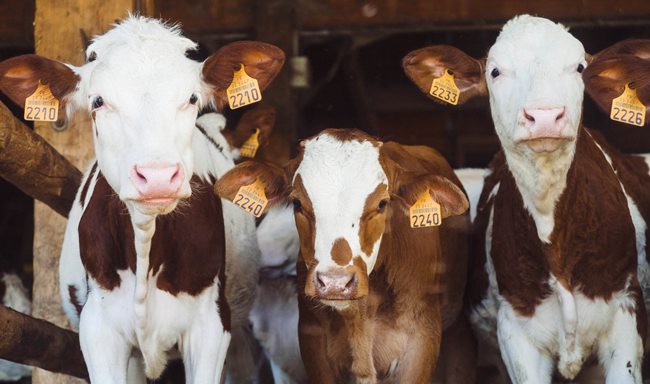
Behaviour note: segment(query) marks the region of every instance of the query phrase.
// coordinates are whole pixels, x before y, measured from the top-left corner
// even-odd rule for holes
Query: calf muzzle
[[[318,272],[314,274],[314,279],[316,298],[323,300],[350,300],[357,299],[359,278],[356,272],[345,270],[347,269],[337,269],[332,271],[322,272]]]

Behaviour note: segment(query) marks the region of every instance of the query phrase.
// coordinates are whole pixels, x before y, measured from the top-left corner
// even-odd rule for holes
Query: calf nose
[[[316,296],[320,299],[327,300],[348,300],[353,299],[356,297],[358,285],[358,277],[356,273],[350,272],[343,270],[336,270],[324,273],[315,273]]]
[[[148,199],[157,198],[166,198],[175,197],[180,188],[184,178],[184,172],[182,167],[178,164],[171,165],[165,164],[157,164],[155,165],[140,166],[136,165],[131,171],[131,179],[141,196]]]
[[[530,134],[530,139],[547,138],[561,138],[562,131],[568,120],[568,118],[565,107],[560,108],[540,109],[523,109],[524,123]]]

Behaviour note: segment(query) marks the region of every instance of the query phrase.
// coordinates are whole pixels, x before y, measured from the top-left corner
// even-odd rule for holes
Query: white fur
[[[465,168],[461,169],[458,169],[454,171],[460,180],[467,194],[470,205],[470,216],[472,223],[476,217],[478,203],[483,187],[485,174],[486,174],[487,169],[469,168]]]
[[[293,211],[293,206],[279,206],[269,210],[266,215],[257,228],[257,235],[260,252],[260,267],[262,271],[274,269],[283,274],[296,275],[295,268],[295,264],[299,250],[299,239]]]
[[[487,57],[486,74],[493,119],[505,153],[508,166],[514,177],[526,209],[535,221],[540,240],[549,244],[554,225],[554,206],[566,187],[567,172],[573,161],[582,108],[584,86],[580,75],[576,70],[579,64],[586,66],[584,47],[562,27],[547,20],[528,16],[519,16],[508,22]],[[565,288],[552,275],[548,283],[553,293],[535,308],[532,317],[519,316],[508,302],[500,295],[491,255],[493,220],[493,206],[486,232],[486,267],[490,282],[487,295],[479,306],[472,309],[470,319],[481,336],[493,345],[496,333],[502,357],[513,383],[550,383],[555,363],[560,373],[571,380],[576,376],[586,358],[595,352],[603,365],[608,383],[639,383],[642,351],[634,314],[635,302],[629,290],[629,284],[621,291],[615,292],[609,301],[589,299],[582,294],[579,287]],[[569,123],[562,129],[565,139],[556,151],[550,152],[535,152],[524,142],[530,134],[521,119],[521,111],[525,108],[548,108],[565,107]],[[626,195],[637,235],[637,251],[645,254],[645,223],[633,201]],[[490,73],[497,67],[501,74],[493,79]],[[490,194],[490,199],[499,191],[496,187]]]
[[[379,161],[379,148],[368,141],[360,142],[355,140],[342,142],[325,132],[305,142],[303,158],[296,172],[300,176],[313,207],[315,218],[315,257],[318,262],[316,272],[324,272],[331,268],[336,268],[337,264],[332,260],[331,251],[335,240],[342,238],[347,241],[352,251],[352,259],[358,256],[366,263],[368,275],[372,271],[378,255],[381,236],[374,245],[371,254],[362,252],[359,234],[360,223],[367,197],[381,184],[388,186],[388,179]]]
[[[2,298],[2,304],[7,307],[27,315],[31,315],[31,302],[29,299],[27,290],[18,276],[10,273],[4,273],[1,278],[7,290]],[[32,376],[32,368],[28,366],[11,362],[4,360],[0,360],[0,381],[16,381],[23,377]]]

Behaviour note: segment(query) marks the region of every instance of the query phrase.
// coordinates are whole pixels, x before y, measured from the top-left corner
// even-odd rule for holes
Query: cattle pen
[[[236,221],[252,235],[259,236],[259,249],[263,259],[254,261],[255,273],[241,279],[258,280],[258,297],[240,298],[251,313],[243,322],[240,334],[230,329],[230,309],[237,306],[220,296],[216,299],[226,350],[232,333],[231,350],[240,337],[247,337],[250,343],[232,353],[237,362],[218,369],[216,382],[275,384],[304,384],[309,375],[320,375],[323,371],[304,369],[301,358],[309,348],[298,349],[298,301],[298,287],[306,291],[300,275],[307,274],[316,285],[314,296],[325,301],[310,310],[337,308],[324,292],[329,292],[325,274],[295,266],[296,256],[310,247],[295,229],[293,213],[312,208],[298,197],[302,191],[266,175],[295,175],[305,152],[306,140],[330,128],[355,128],[366,133],[376,148],[392,140],[406,146],[427,146],[438,152],[434,157],[453,169],[472,168],[476,170],[458,174],[466,189],[471,215],[474,219],[487,167],[505,145],[495,128],[491,97],[485,87],[482,97],[464,97],[458,105],[430,92],[437,83],[427,76],[423,85],[418,84],[419,67],[410,72],[406,60],[408,54],[430,46],[456,47],[482,66],[475,78],[496,78],[493,68],[487,74],[484,61],[506,22],[518,15],[529,14],[560,23],[584,46],[586,60],[580,74],[601,53],[599,65],[609,57],[605,49],[627,39],[650,40],[650,2],[642,0],[543,1],[527,0],[114,0],[4,0],[0,4],[0,95],[0,295],[4,300],[0,305],[0,381],[41,384],[83,383],[89,381],[93,369],[83,357],[90,347],[80,344],[78,325],[65,313],[60,284],[59,265],[70,212],[76,200],[83,208],[88,188],[93,191],[100,176],[92,168],[101,136],[96,119],[105,100],[89,90],[87,100],[79,101],[90,109],[69,115],[73,108],[57,104],[56,120],[27,117],[25,98],[12,97],[16,89],[37,89],[27,80],[28,64],[3,67],[1,63],[26,55],[36,55],[58,63],[46,68],[43,79],[58,76],[61,62],[76,68],[67,77],[80,78],[87,73],[80,70],[97,59],[95,52],[86,51],[95,38],[105,34],[126,19],[142,17],[160,20],[165,29],[178,24],[178,33],[195,43],[197,48],[185,51],[186,58],[202,65],[195,70],[205,82],[184,97],[180,112],[199,104],[203,108],[198,114],[209,116],[190,125],[194,135],[204,135],[208,146],[234,165],[255,156],[254,164],[274,163],[242,187],[261,180],[268,184],[266,194],[221,189],[220,198],[234,201],[239,194],[257,198],[257,207],[251,201],[246,221]],[[616,117],[612,104],[612,89],[604,91],[588,84],[581,106],[580,122],[601,135],[618,154],[650,153],[650,137],[645,120],[622,120]],[[491,350],[480,340],[476,359],[462,364],[473,364],[472,374],[453,376],[454,362],[443,361],[450,347],[437,345],[435,355],[442,350],[437,369],[432,382],[460,383],[466,376],[476,383],[508,383],[508,367],[492,363],[490,354],[500,354],[499,350]],[[258,77],[261,101],[234,105],[227,99],[239,65]],[[157,383],[176,384],[195,379],[187,373],[190,365],[179,362],[184,348],[173,342],[168,349],[170,362]],[[625,89],[638,89],[637,102],[645,97],[641,85],[646,86],[650,65],[643,62],[634,67],[617,56],[617,70],[624,67],[626,75],[633,72],[635,81],[624,85]],[[594,354],[587,361],[587,366],[573,382],[554,370],[553,382],[605,383],[602,369],[587,370],[598,365],[598,357]],[[32,301],[29,313],[11,308],[9,283],[3,281],[5,275],[17,275],[24,286],[22,295]],[[377,204],[379,214],[396,199],[410,202],[399,209],[407,213],[418,197],[390,192],[385,199],[373,200],[372,190],[359,199]],[[383,372],[371,371],[376,382],[390,382],[400,374],[398,360],[382,362]],[[209,187],[203,187],[190,173],[184,182],[199,190],[212,192],[212,184],[230,168],[202,179]],[[351,257],[344,262],[358,269],[342,285],[357,283],[359,271],[372,271],[371,257],[360,268]],[[2,360],[27,365],[20,373],[3,376]],[[225,272],[218,270],[210,280],[210,289],[227,283]],[[177,299],[191,290],[177,292],[159,282],[153,287]],[[650,358],[645,357],[642,378],[632,382],[650,383]],[[455,303],[456,313],[465,313],[471,293],[465,292],[466,298]],[[273,327],[281,328],[288,324],[297,329],[287,334],[273,334]],[[340,243],[332,236],[327,254],[347,253],[331,245]],[[497,194],[499,183],[481,198],[484,203]],[[437,211],[449,224],[447,205],[440,204]],[[650,52],[640,52],[622,52],[647,61]],[[230,211],[219,206],[213,209],[221,218],[228,217]],[[357,236],[365,226],[362,220],[351,224]],[[235,51],[239,56],[235,59],[210,66]],[[243,54],[242,41],[259,42]],[[183,197],[179,207],[186,207],[197,194],[194,188],[192,198]],[[191,280],[212,266],[206,262],[204,270],[193,268]],[[470,264],[477,244],[467,242]],[[345,378],[360,377],[358,363]],[[138,227],[126,231],[129,241],[137,237]],[[161,78],[144,83],[167,85],[169,79]],[[439,76],[450,76],[452,85],[454,73],[443,67]],[[638,239],[648,235],[638,227],[632,227]],[[166,269],[153,262],[146,267],[158,272]],[[121,199],[108,177],[113,200]],[[609,164],[616,169],[616,156],[606,154]],[[70,284],[67,298],[74,304],[75,295]],[[635,287],[640,283],[635,274],[627,283]],[[462,202],[452,201],[450,210],[459,210]],[[233,252],[222,238],[223,254]],[[204,90],[209,79],[215,84],[209,93]],[[82,89],[73,84],[62,95]],[[459,97],[470,80],[456,88]],[[220,74],[226,68],[229,76],[224,84]],[[437,66],[427,58],[423,67],[431,68]],[[136,270],[134,261],[120,270]],[[438,266],[435,273],[445,274],[445,267]],[[478,279],[468,271],[462,278]],[[474,236],[469,225],[462,233]],[[624,107],[636,111],[634,101]],[[282,193],[270,189],[283,184]],[[94,278],[85,272],[85,284]],[[645,205],[641,202],[639,215],[643,216]],[[190,137],[188,146],[198,152]],[[135,174],[146,179],[135,165]],[[247,243],[239,233],[243,250]],[[303,320],[308,310],[301,306]],[[220,112],[221,118],[206,114]],[[457,353],[453,356],[461,360],[463,352]],[[347,245],[352,255],[357,248]],[[381,235],[372,239],[381,244]],[[285,306],[271,307],[275,301]],[[2,79],[12,77],[11,85]],[[294,252],[293,258],[281,253]],[[497,157],[502,167],[507,162]],[[340,350],[354,350],[354,345]],[[214,295],[224,294],[216,288]],[[362,244],[359,249],[373,248]],[[124,180],[135,178],[130,173]]]

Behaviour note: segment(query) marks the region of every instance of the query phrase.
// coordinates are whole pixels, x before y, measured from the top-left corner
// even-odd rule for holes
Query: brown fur
[[[440,227],[412,229],[404,207],[405,201],[412,201],[428,187],[443,206],[450,203],[449,214],[461,213],[468,207],[460,182],[444,159],[434,150],[424,147],[406,147],[391,142],[381,145],[381,162],[391,182],[391,191],[376,190],[367,200],[362,219],[361,238],[367,237],[366,250],[372,238],[378,238],[372,222],[381,216],[385,223],[377,264],[368,278],[361,258],[354,258],[354,263],[367,279],[367,294],[349,302],[351,307],[338,313],[314,298],[314,217],[309,199],[298,174],[292,189],[280,187],[281,182],[288,186],[303,154],[286,166],[284,173],[272,164],[240,165],[222,177],[217,183],[214,190],[228,192],[258,177],[266,177],[271,185],[272,195],[278,200],[299,199],[301,203],[296,215],[296,222],[300,236],[301,250],[296,267],[298,276],[300,321],[299,326],[301,353],[311,383],[344,383],[354,375],[372,382],[388,378],[403,383],[421,383],[430,382],[438,355],[442,331],[459,317],[466,279],[467,261],[466,237],[467,215],[445,219]],[[380,144],[359,131],[341,130],[327,130],[341,140],[365,140]],[[390,198],[382,213],[378,206],[380,200]],[[391,362],[399,360],[395,372],[389,372]],[[417,180],[415,187],[408,187],[407,182]],[[364,279],[359,278],[360,292]],[[410,176],[407,180],[402,177],[405,172]],[[463,353],[472,354],[471,347]]]
[[[97,167],[97,162],[95,161],[92,167],[91,171],[88,176],[86,182],[83,186],[81,193],[79,202],[80,202],[81,207],[83,208],[85,200],[86,200],[87,193],[93,177],[96,171]]]
[[[177,296],[180,292],[195,296],[214,283],[215,277],[219,276],[221,286],[225,288],[225,236],[221,201],[211,193],[211,184],[203,182],[196,176],[190,181],[196,186],[187,204],[182,204],[170,215],[158,216],[149,257],[150,269],[154,275],[159,273],[156,287]],[[92,196],[79,224],[79,238],[81,258],[87,272],[103,289],[112,290],[119,286],[121,281],[117,271],[129,268],[134,272],[136,267],[136,256],[132,224],[127,210],[100,173]],[[230,329],[230,313],[225,297],[225,289],[219,289],[220,296],[218,300],[225,329]]]
[[[471,280],[470,302],[477,304],[487,293],[487,273],[485,269],[485,231],[492,203],[494,206],[494,220],[491,257],[493,261],[500,292],[521,316],[532,316],[537,305],[551,293],[548,281],[551,273],[569,290],[577,288],[590,299],[598,298],[609,300],[614,292],[623,290],[628,278],[636,275],[636,239],[625,196],[616,175],[596,144],[600,144],[611,157],[615,168],[627,190],[630,179],[637,178],[630,186],[633,197],[650,188],[650,177],[645,174],[640,176],[636,172],[643,168],[636,158],[623,156],[611,149],[600,135],[580,127],[575,157],[567,176],[567,186],[555,207],[555,226],[550,238],[551,244],[543,244],[539,239],[534,221],[523,205],[522,198],[505,161],[505,157],[501,151],[490,166],[493,173],[486,181],[477,216],[477,229],[481,235],[474,249],[482,250],[471,274],[479,278]],[[636,293],[637,308],[645,308],[638,281],[633,277],[631,290]],[[639,333],[645,338],[645,310],[638,312]],[[487,195],[498,181],[499,189],[494,199],[487,200]],[[639,205],[643,215],[650,218],[649,204],[645,202]]]
[[[75,286],[69,284],[68,289],[70,300],[70,301],[73,305],[77,313],[77,316],[80,316],[83,306],[80,302],[77,296],[77,290]]]
[[[352,252],[347,240],[343,239],[344,238],[340,238],[335,240],[334,244],[333,244],[331,252],[332,258],[338,265],[343,266],[347,266],[352,259]]]
[[[76,87],[81,78],[72,71],[72,70],[63,64],[34,54],[29,54],[16,57],[6,60],[0,63],[0,90],[9,97],[18,105],[25,108],[25,99],[33,94],[38,87],[39,81],[43,84],[49,84],[51,92],[59,101],[59,118],[64,118],[66,115],[65,109],[66,101],[66,96],[72,92]]]
[[[283,65],[285,60],[284,52],[275,46],[266,43],[247,41],[241,41],[227,45],[209,57],[205,62],[203,68],[203,76],[206,82],[212,85],[219,110],[228,103],[226,90],[232,82],[235,71],[239,71],[243,63],[246,74],[257,80],[260,90],[263,91],[269,85],[279,72]]]
[[[410,79],[426,94],[433,100],[440,103],[445,103],[429,94],[434,79],[442,77],[448,68],[453,74],[455,83],[461,92],[457,103],[461,104],[475,96],[479,95],[486,96],[488,92],[484,74],[485,58],[478,60],[472,58],[457,48],[444,45],[437,45],[424,48],[414,51],[405,56],[402,61],[402,67]]]

